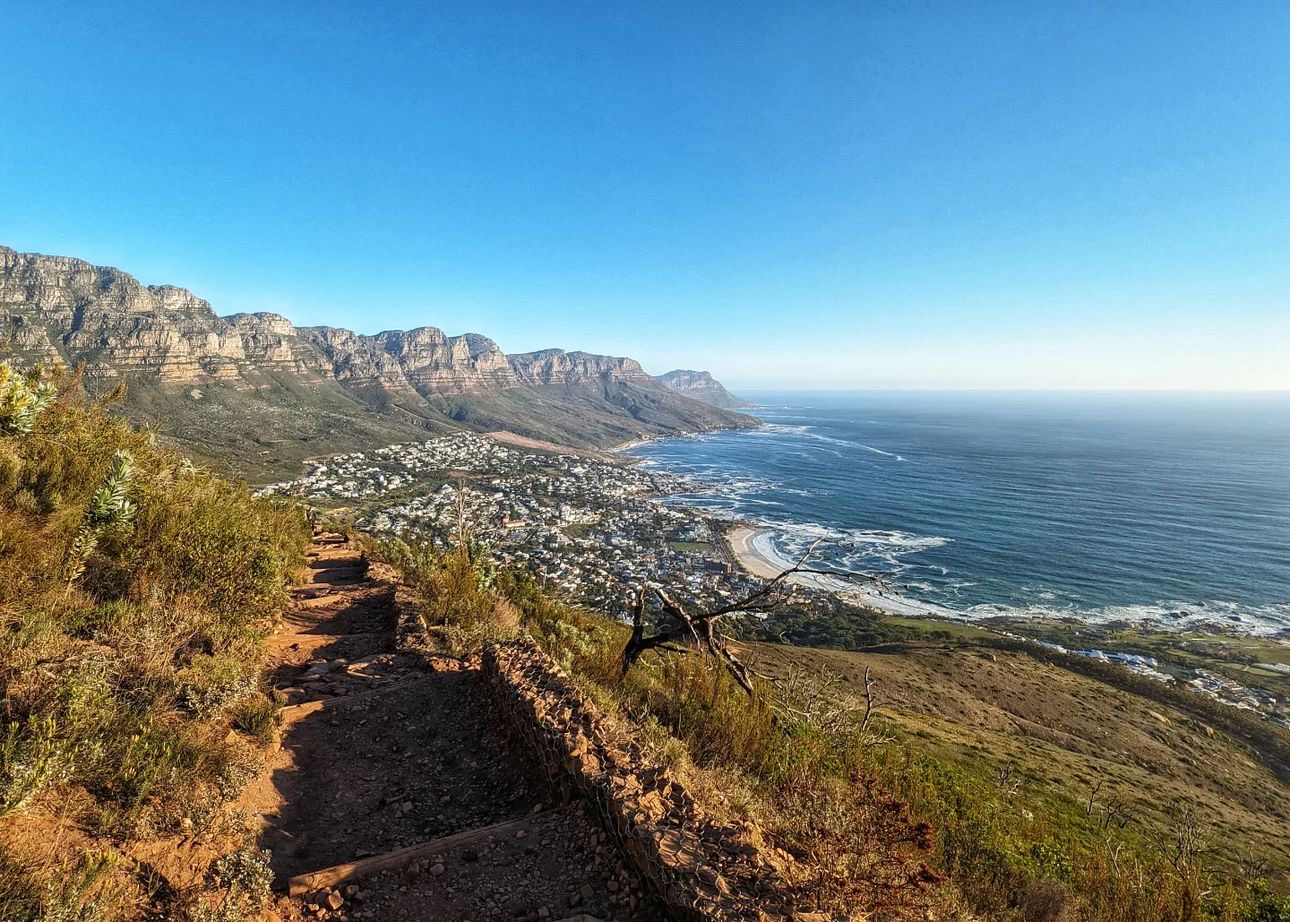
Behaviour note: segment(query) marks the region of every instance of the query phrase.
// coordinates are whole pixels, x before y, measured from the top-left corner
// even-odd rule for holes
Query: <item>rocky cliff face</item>
[[[208,302],[179,287],[143,285],[127,273],[70,258],[23,254],[0,246],[0,332],[11,335],[13,350],[41,360],[85,361],[89,376],[141,375],[169,383],[223,381],[255,386],[243,374],[281,365],[304,373],[314,357],[293,350],[294,332],[289,321],[275,314],[241,314],[228,318],[217,317]]]
[[[659,376],[657,380],[670,389],[687,396],[719,408],[732,409],[753,406],[748,402],[740,399],[732,394],[707,371],[674,370],[663,375]]]
[[[85,364],[88,381],[127,380],[131,397],[127,407],[171,432],[203,431],[206,440],[223,445],[221,434],[237,429],[243,440],[276,445],[298,439],[314,455],[327,449],[339,427],[375,442],[407,437],[409,427],[434,430],[447,427],[502,428],[576,445],[601,445],[637,436],[752,424],[748,418],[707,408],[664,388],[631,359],[553,350],[507,356],[492,339],[476,334],[450,336],[432,326],[367,335],[332,327],[296,327],[285,317],[269,313],[217,315],[208,302],[179,287],[143,285],[125,272],[76,259],[22,253],[0,246],[0,357]],[[317,417],[307,427],[299,425],[302,414]],[[209,398],[221,395],[219,414]]]
[[[635,360],[577,352],[566,352],[557,348],[508,356],[509,364],[518,380],[527,383],[549,385],[575,385],[604,383],[612,381],[649,382],[650,377]]]
[[[300,335],[324,357],[337,380],[376,383],[388,389],[410,391],[425,397],[454,395],[515,386],[516,380],[504,354],[491,339],[474,334],[450,337],[435,327],[423,327],[408,331],[387,331],[371,336],[356,334],[348,330],[326,327],[301,328]]]

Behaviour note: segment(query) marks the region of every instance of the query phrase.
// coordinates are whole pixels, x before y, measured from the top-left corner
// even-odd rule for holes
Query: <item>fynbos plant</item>
[[[100,537],[107,531],[128,532],[133,524],[135,505],[128,497],[127,492],[134,475],[133,460],[127,451],[119,449],[114,453],[109,471],[102,486],[92,496],[85,518],[76,535],[69,550],[64,572],[69,586],[81,576],[89,557],[97,546]]]
[[[18,373],[6,362],[0,362],[0,433],[19,434],[30,432],[37,417],[55,398],[56,390],[52,382],[39,382],[39,371],[25,376]]]

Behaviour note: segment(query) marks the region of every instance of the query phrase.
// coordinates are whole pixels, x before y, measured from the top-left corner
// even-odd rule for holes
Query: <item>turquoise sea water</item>
[[[765,427],[659,441],[632,448],[629,453],[694,480],[697,490],[674,499],[773,528],[767,550],[788,559],[816,537],[829,538],[832,562],[858,571],[888,573],[893,590],[929,610],[972,616],[1004,613],[1071,614],[1096,620],[1149,619],[1180,626],[1215,624],[1257,633],[1290,632],[1290,395],[954,394],[875,392],[749,394]]]

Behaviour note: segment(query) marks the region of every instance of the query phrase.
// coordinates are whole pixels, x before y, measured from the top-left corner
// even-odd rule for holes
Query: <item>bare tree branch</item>
[[[1085,812],[1086,817],[1092,814],[1095,804],[1096,795],[1099,793],[1105,782],[1105,779],[1098,779],[1092,786],[1087,800]]]
[[[873,692],[875,681],[871,676],[870,669],[866,664],[864,674],[864,682],[865,706],[860,728],[862,733],[867,732],[872,718],[875,704],[875,698]]]
[[[717,627],[721,619],[738,615],[767,613],[783,604],[787,585],[793,576],[802,574],[825,575],[857,581],[877,582],[878,576],[809,565],[824,539],[816,539],[796,562],[739,599],[700,613],[689,613],[661,587],[650,587],[663,612],[674,624],[647,637],[645,621],[647,590],[643,585],[637,592],[632,611],[632,633],[623,651],[622,670],[624,676],[643,653],[653,648],[678,652],[677,642],[685,642],[721,660],[737,683],[751,695],[755,673],[730,650],[727,639]],[[866,695],[871,695],[871,685],[867,678]]]

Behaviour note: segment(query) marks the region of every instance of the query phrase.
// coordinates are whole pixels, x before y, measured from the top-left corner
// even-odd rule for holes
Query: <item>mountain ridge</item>
[[[578,447],[606,447],[640,437],[756,425],[756,421],[675,392],[646,373],[634,359],[555,349],[507,355],[492,338],[476,333],[449,335],[434,325],[368,334],[331,326],[297,326],[285,316],[269,312],[217,314],[209,302],[175,285],[144,285],[127,272],[70,257],[24,253],[0,245],[0,354],[28,362],[84,363],[87,385],[103,389],[121,379],[129,383],[124,411],[202,454],[254,475],[259,468],[282,468],[310,455],[398,441],[454,429],[497,429]]]
[[[708,372],[683,369],[677,369],[656,377],[666,387],[684,395],[723,409],[752,408],[753,404],[734,395]]]

